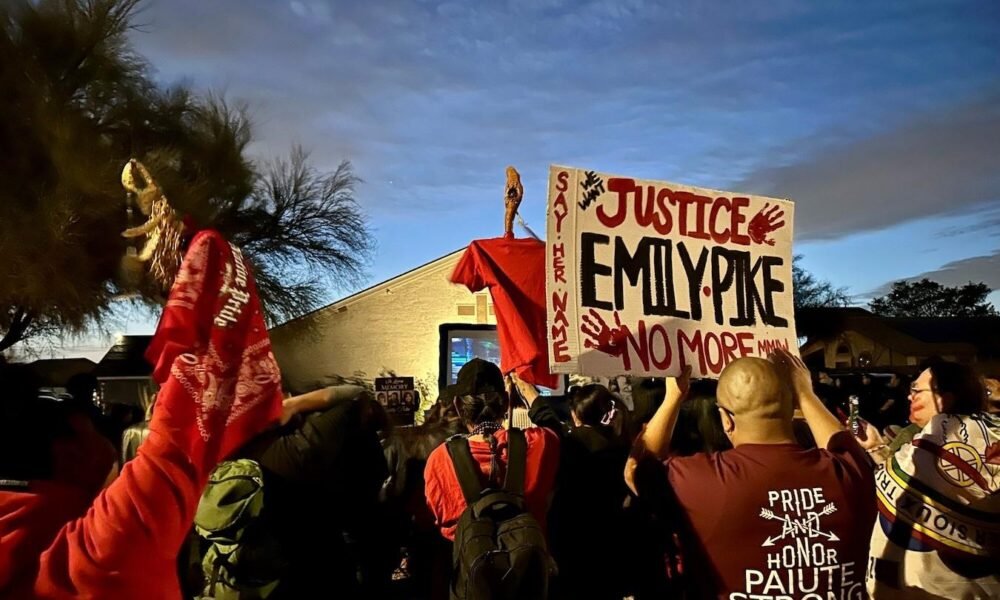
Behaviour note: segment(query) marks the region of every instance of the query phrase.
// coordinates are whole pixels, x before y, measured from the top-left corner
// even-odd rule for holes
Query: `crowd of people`
[[[268,428],[262,422],[209,461],[171,438],[191,428],[170,404],[157,403],[134,464],[118,473],[124,461],[89,418],[95,413],[76,401],[41,400],[26,370],[4,368],[5,409],[0,464],[0,589],[5,597],[134,597],[142,581],[175,579],[163,597],[270,598],[336,597],[411,598],[480,597],[455,591],[463,566],[455,545],[469,546],[462,524],[471,501],[453,445],[466,444],[480,484],[475,493],[502,488],[517,470],[524,510],[541,533],[534,542],[546,562],[541,577],[526,578],[517,597],[558,598],[985,598],[1000,595],[1000,512],[996,494],[1000,477],[1000,427],[992,385],[964,365],[933,361],[906,387],[907,420],[875,421],[896,383],[862,396],[861,429],[852,435],[837,385],[811,375],[799,359],[782,351],[769,359],[746,358],[730,363],[718,381],[691,381],[688,374],[634,384],[655,397],[651,414],[627,410],[615,394],[596,383],[571,389],[566,404],[479,358],[468,363],[437,403],[459,432],[415,460],[423,464],[419,506],[386,502],[395,463],[385,451],[394,432],[387,414],[369,391],[360,386],[337,386],[283,399]],[[233,525],[232,498],[241,474],[237,459],[256,466],[265,491],[253,524]],[[534,426],[521,431],[508,428],[511,403],[524,402]],[[412,533],[430,529],[437,540],[421,546]],[[137,569],[135,582],[114,581],[122,569]],[[216,550],[227,534],[239,552]],[[23,587],[28,573],[34,573],[33,588]],[[524,444],[519,459],[514,437]]]
[[[912,382],[904,375],[897,373],[877,373],[863,372],[859,374],[836,374],[832,376],[826,371],[818,371],[814,382],[815,390],[830,410],[839,416],[849,414],[852,396],[857,400],[859,416],[881,431],[889,426],[903,427],[909,423],[909,390]]]
[[[790,352],[732,361],[716,381],[691,381],[690,374],[632,382],[631,410],[604,385],[584,385],[568,391],[565,403],[480,358],[468,362],[442,393],[422,426],[394,428],[386,410],[364,386],[335,386],[297,395],[284,394],[248,269],[238,251],[212,231],[194,236],[148,353],[159,390],[148,421],[113,441],[93,419],[93,408],[77,399],[42,398],[26,370],[3,364],[0,430],[0,598],[520,598],[524,599],[721,598],[732,600],[863,598],[1000,598],[1000,420],[997,416],[996,385],[962,364],[931,360],[912,382],[862,377],[856,386],[810,370]],[[512,428],[512,410],[526,404],[532,427]]]

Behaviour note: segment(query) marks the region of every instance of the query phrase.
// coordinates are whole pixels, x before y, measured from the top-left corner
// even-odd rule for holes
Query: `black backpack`
[[[548,551],[544,534],[536,519],[526,510],[524,502],[524,484],[527,446],[524,432],[516,428],[508,430],[508,463],[505,481],[502,489],[482,488],[480,468],[472,456],[467,438],[454,436],[446,445],[468,506],[458,521],[453,550],[453,566],[451,596],[452,600],[496,600],[507,599],[530,600],[547,598],[550,577],[555,574],[555,564]]]

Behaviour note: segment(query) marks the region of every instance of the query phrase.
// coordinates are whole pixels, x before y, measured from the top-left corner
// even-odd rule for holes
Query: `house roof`
[[[63,358],[61,359],[42,359],[31,362],[28,366],[39,380],[43,386],[64,386],[73,375],[91,373],[96,368],[96,363],[86,358]]]
[[[148,335],[129,335],[119,337],[117,343],[108,351],[97,365],[93,373],[97,378],[120,377],[148,377],[152,372],[152,367],[146,360],[144,354],[152,338]]]
[[[1000,317],[945,317],[943,318],[897,318],[891,319],[892,326],[903,333],[928,344],[945,344],[966,343],[976,347],[978,354],[982,357],[1000,357]]]
[[[799,333],[812,340],[833,338],[848,330],[856,331],[892,348],[911,355],[956,354],[974,353],[982,358],[1000,357],[1000,317],[930,317],[912,318],[882,317],[860,308],[823,308],[801,309],[796,314],[796,322]]]
[[[413,268],[403,273],[342,298],[297,317],[270,328],[274,331],[297,322],[307,319],[319,313],[349,305],[389,288],[401,285],[418,278],[432,273],[447,267],[451,261],[458,259],[466,249],[462,248],[433,260]]]

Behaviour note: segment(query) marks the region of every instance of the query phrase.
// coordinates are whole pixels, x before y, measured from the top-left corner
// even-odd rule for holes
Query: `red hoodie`
[[[79,481],[31,482],[26,489],[0,492],[0,598],[180,598],[175,558],[192,524],[195,511],[208,476],[218,462],[281,416],[280,376],[270,345],[252,277],[239,251],[214,231],[199,232],[191,243],[146,356],[154,366],[154,378],[160,386],[148,439],[111,485],[94,497],[93,488]]]

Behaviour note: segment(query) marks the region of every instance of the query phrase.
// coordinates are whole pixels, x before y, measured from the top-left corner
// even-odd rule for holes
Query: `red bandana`
[[[145,355],[154,367],[153,377],[161,386],[155,410],[169,409],[179,423],[188,424],[186,430],[171,435],[191,457],[203,456],[210,466],[228,455],[280,415],[281,403],[280,373],[273,355],[250,270],[239,249],[213,231],[201,231],[194,237],[173,286],[155,335]],[[194,418],[186,418],[192,410]]]

